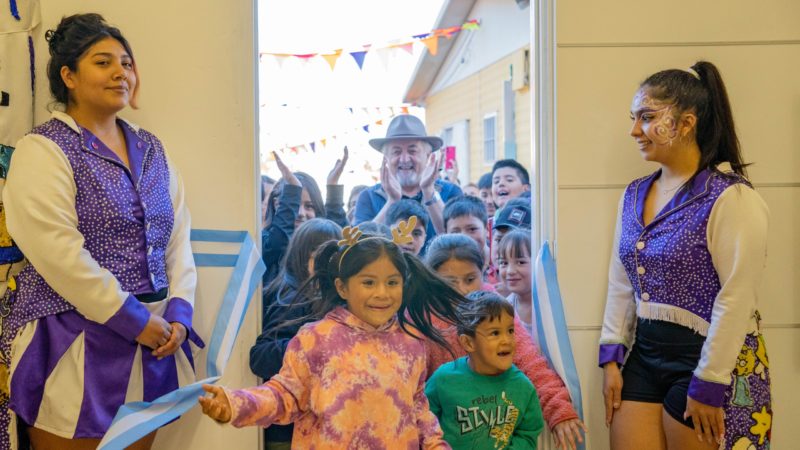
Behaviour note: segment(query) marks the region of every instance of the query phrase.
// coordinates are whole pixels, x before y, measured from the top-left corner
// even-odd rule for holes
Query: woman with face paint
[[[612,449],[664,449],[769,448],[771,416],[770,379],[764,341],[760,333],[756,294],[765,261],[769,209],[746,177],[726,90],[716,66],[702,60],[687,70],[664,70],[648,77],[635,94],[631,108],[632,134],[644,159],[659,164],[658,171],[629,183],[620,201],[609,272],[608,293],[599,351],[599,364],[603,368],[606,423],[610,426]]]

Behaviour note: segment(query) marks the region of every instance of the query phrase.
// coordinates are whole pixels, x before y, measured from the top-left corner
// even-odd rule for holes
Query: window
[[[495,113],[484,116],[484,133],[483,137],[484,147],[484,163],[494,163],[496,159],[496,122],[497,115]]]
[[[441,137],[443,141],[443,147],[453,145],[453,127],[447,127],[442,131],[441,136]]]

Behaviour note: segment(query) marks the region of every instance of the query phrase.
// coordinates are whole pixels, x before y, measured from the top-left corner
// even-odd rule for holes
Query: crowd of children
[[[266,449],[304,448],[313,444],[317,448],[536,448],[537,437],[546,423],[560,448],[575,448],[585,431],[562,380],[552,369],[531,338],[531,211],[528,172],[516,161],[502,160],[478,183],[478,196],[451,197],[443,209],[444,232],[429,240],[426,232],[431,218],[418,201],[404,198],[389,206],[383,223],[369,221],[343,230],[319,211],[312,220],[294,220],[295,230],[280,237],[289,244],[272,243],[283,257],[265,290],[263,332],[251,350],[251,370],[267,382],[255,388],[232,390],[208,385],[208,394],[200,400],[204,413],[221,422],[231,422],[234,426],[257,425],[266,427]],[[268,206],[288,212],[279,200],[282,188],[309,184],[280,180]],[[357,194],[351,194],[348,208],[354,207]],[[285,178],[291,178],[291,171],[281,166]],[[493,208],[487,211],[487,197]]]

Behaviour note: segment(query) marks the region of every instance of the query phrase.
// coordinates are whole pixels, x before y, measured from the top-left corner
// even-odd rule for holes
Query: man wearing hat
[[[427,228],[427,238],[428,242],[436,233],[444,233],[443,211],[444,203],[451,198],[462,195],[461,189],[456,185],[439,178],[439,168],[442,160],[436,152],[444,144],[441,138],[428,135],[421,120],[415,116],[404,114],[395,117],[388,126],[386,137],[369,140],[370,146],[383,153],[384,157],[380,172],[381,182],[361,192],[357,202],[355,212],[355,224],[370,220],[384,224],[387,210],[395,203],[404,198],[415,200],[421,203],[428,212],[431,219]]]

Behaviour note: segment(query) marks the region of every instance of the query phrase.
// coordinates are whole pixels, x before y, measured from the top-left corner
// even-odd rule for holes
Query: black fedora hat
[[[434,152],[443,146],[443,140],[436,136],[428,136],[424,125],[420,119],[415,116],[407,114],[402,114],[393,118],[388,127],[385,138],[377,138],[369,140],[369,144],[375,149],[381,151],[385,142],[393,140],[408,139],[414,139],[426,141],[431,145]]]

